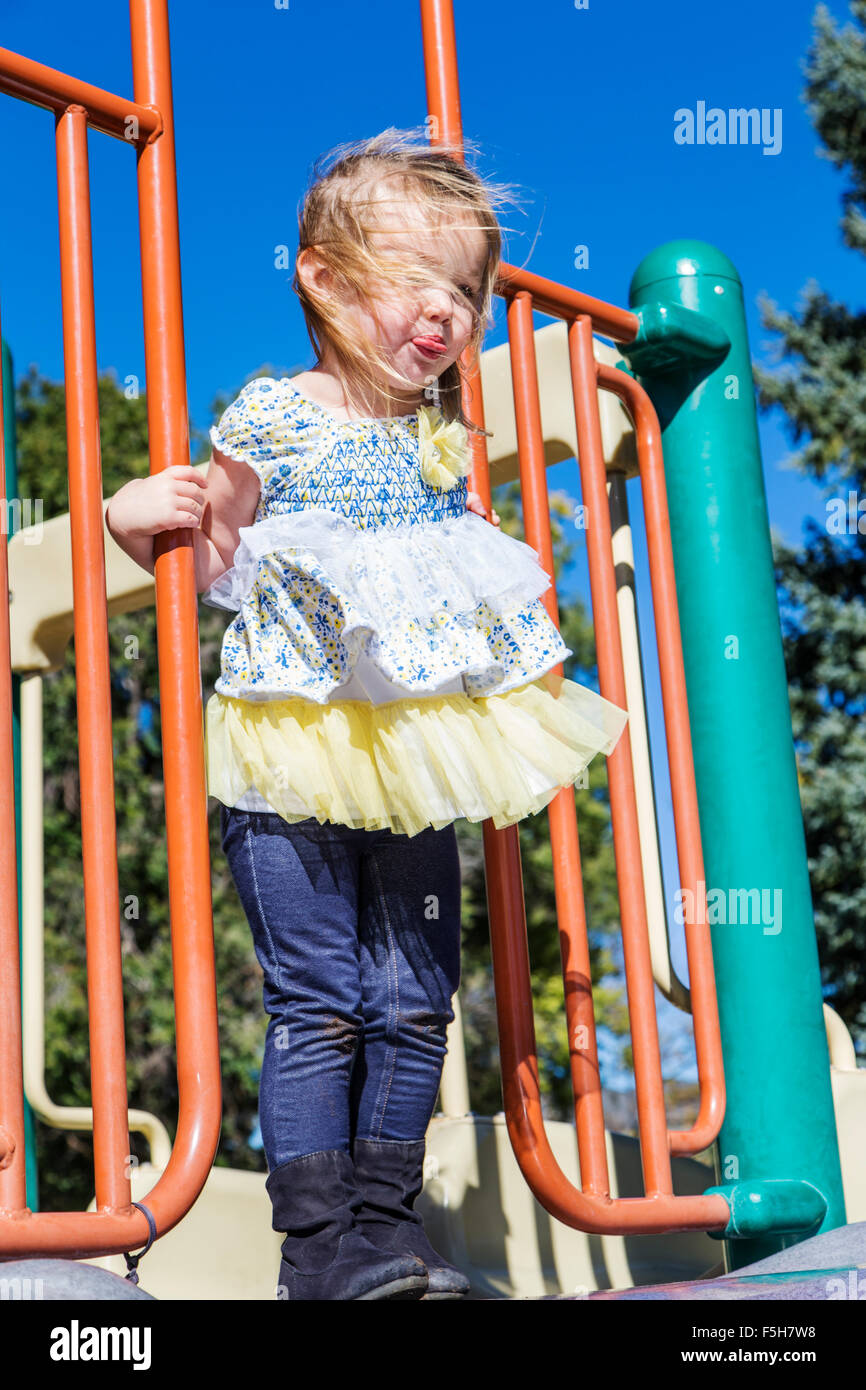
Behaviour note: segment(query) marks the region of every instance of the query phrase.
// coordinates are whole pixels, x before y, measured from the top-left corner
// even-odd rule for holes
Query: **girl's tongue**
[[[445,345],[443,339],[434,337],[420,337],[413,340],[416,346],[429,353],[436,354],[440,354],[444,351]]]

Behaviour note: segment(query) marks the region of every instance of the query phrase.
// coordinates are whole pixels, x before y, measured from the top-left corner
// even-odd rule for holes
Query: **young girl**
[[[127,484],[111,502],[111,533],[153,571],[152,536],[161,530],[193,526],[198,586],[207,602],[237,612],[224,635],[220,675],[206,709],[208,792],[221,801],[222,842],[262,966],[268,1025],[261,1075],[260,1113],[275,1231],[285,1232],[278,1295],[291,1299],[445,1298],[465,1295],[469,1282],[430,1247],[413,1204],[422,1186],[425,1136],[436,1100],[460,970],[460,871],[454,822],[461,817],[506,826],[540,810],[598,754],[613,751],[628,715],[598,695],[551,672],[570,653],[539,599],[550,584],[534,550],[487,523],[480,499],[467,491],[469,422],[462,417],[460,358],[479,351],[500,259],[501,233],[493,208],[497,193],[450,151],[391,129],[375,139],[341,147],[317,171],[302,206],[294,282],[318,362],[297,377],[251,379],[212,430],[213,456],[206,480],[185,466]]]

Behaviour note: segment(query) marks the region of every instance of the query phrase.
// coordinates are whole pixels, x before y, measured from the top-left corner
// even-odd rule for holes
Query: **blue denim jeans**
[[[308,819],[290,824],[277,814],[221,807],[222,846],[252,932],[256,954],[264,974],[263,1003],[269,1016],[260,1079],[260,1125],[269,1170],[307,1153],[338,1148],[349,1150],[354,1138],[412,1141],[424,1138],[436,1100],[446,1049],[446,1028],[454,1016],[451,1002],[460,978],[460,868],[454,824],[437,831],[430,827],[412,837],[390,831],[357,829]]]

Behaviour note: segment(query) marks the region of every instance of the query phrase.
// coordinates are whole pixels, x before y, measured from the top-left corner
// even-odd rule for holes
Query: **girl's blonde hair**
[[[402,399],[383,383],[395,378],[395,369],[375,342],[347,327],[343,306],[352,300],[368,306],[374,287],[377,295],[406,289],[407,283],[438,283],[451,292],[454,286],[444,272],[411,253],[379,252],[371,234],[388,228],[388,208],[399,202],[411,202],[428,216],[431,227],[481,229],[487,240],[487,254],[479,290],[473,305],[473,331],[468,347],[470,363],[475,363],[489,321],[502,247],[502,231],[493,207],[511,197],[511,186],[486,182],[463,162],[464,147],[427,143],[423,129],[399,130],[392,127],[372,138],[341,144],[315,161],[311,183],[298,210],[299,244],[292,283],[303,310],[310,339],[319,361],[326,344],[336,359],[347,399],[356,410],[363,410],[363,383],[393,402]],[[438,404],[446,420],[459,419],[470,430],[475,428],[462,412],[462,367],[458,360],[436,380],[432,375],[426,395]],[[303,278],[301,263],[310,250],[329,271],[335,294],[324,296]],[[406,392],[417,392],[417,384],[396,374]]]

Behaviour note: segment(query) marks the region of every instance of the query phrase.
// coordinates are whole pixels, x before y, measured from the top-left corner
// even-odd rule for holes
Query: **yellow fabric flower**
[[[446,422],[439,407],[420,407],[418,413],[420,464],[421,477],[428,486],[444,491],[449,491],[470,472],[471,466],[467,430],[459,420]]]

